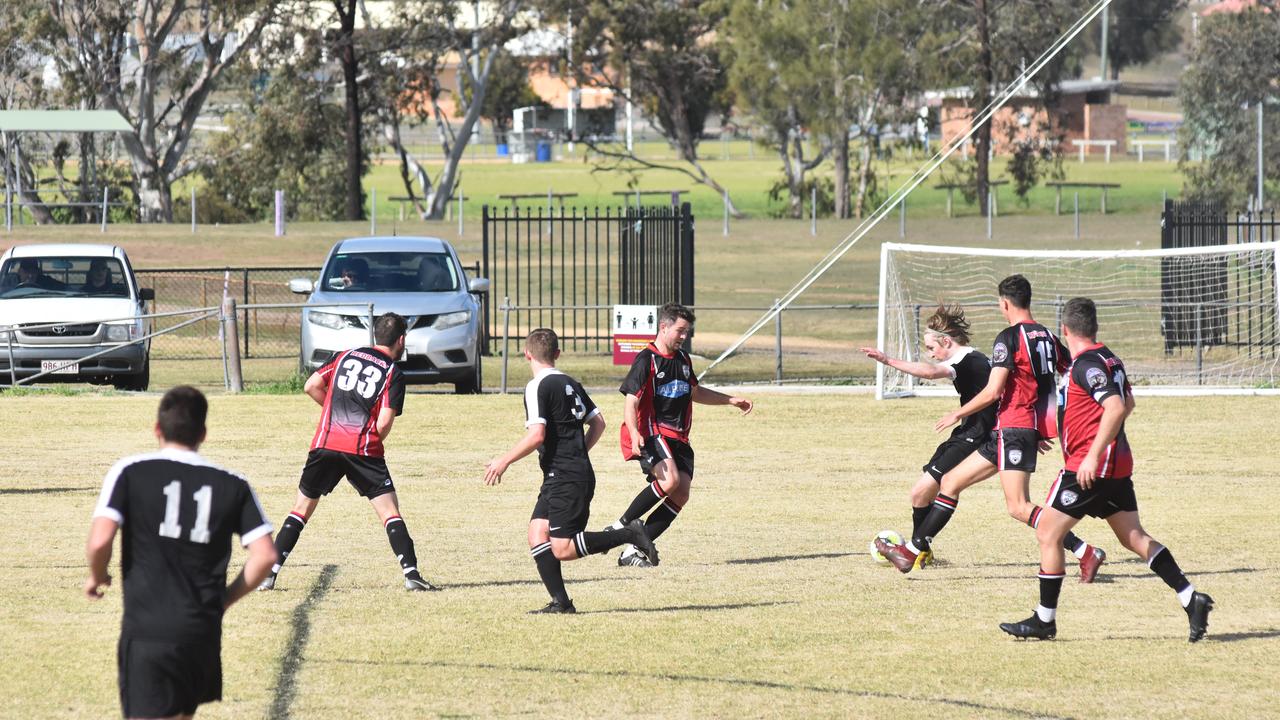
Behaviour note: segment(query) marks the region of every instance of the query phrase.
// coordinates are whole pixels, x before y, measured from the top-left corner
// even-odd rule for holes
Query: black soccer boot
[[[651,566],[657,566],[659,562],[659,556],[655,545],[648,535],[643,521],[638,519],[631,522],[624,528],[629,535],[631,544],[648,560]]]
[[[421,576],[416,570],[405,575],[404,580],[405,589],[412,592],[429,592],[440,591],[439,587],[433,585]]]
[[[527,614],[572,614],[576,613],[576,609],[571,600],[566,604],[562,604],[557,601],[553,600],[541,609],[531,611]]]
[[[1037,614],[1033,613],[1028,619],[1013,623],[1001,623],[999,626],[1001,630],[1019,639],[1035,639],[1046,640],[1053,639],[1056,635],[1056,622],[1052,620],[1045,622],[1041,620]]]
[[[1209,613],[1214,607],[1214,601],[1209,595],[1199,592],[1193,592],[1191,600],[1185,609],[1188,616],[1190,629],[1189,636],[1189,642],[1195,643],[1204,637],[1207,630]]]

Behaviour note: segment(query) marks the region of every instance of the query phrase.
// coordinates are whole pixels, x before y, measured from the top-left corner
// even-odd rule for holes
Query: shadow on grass
[[[747,565],[773,563],[799,560],[824,559],[851,557],[860,553],[844,552],[831,552],[829,553],[818,553],[794,555],[770,556],[755,558],[745,558],[728,560],[723,564],[734,565],[743,564]]]
[[[559,666],[505,665],[489,663],[465,663],[423,660],[356,660],[339,658],[332,660],[314,660],[314,662],[344,665],[399,666],[492,672],[529,673],[544,677],[561,676],[658,680],[656,681],[709,685],[717,685],[820,694],[832,696],[902,701],[916,706],[925,705],[935,706],[939,711],[954,708],[1010,717],[1052,720],[1070,720],[1071,716],[1047,714],[1014,707],[995,705],[950,698],[790,683],[747,678],[719,677],[678,673],[649,672],[634,670],[603,670],[573,669]]]
[[[291,705],[297,694],[297,675],[305,659],[304,654],[309,637],[311,624],[310,614],[332,587],[333,580],[337,573],[337,565],[325,565],[304,599],[295,607],[290,619],[291,633],[284,646],[270,709],[268,716],[272,718],[290,718]]]
[[[643,613],[675,612],[686,611],[714,611],[744,609],[759,607],[768,607],[797,604],[796,601],[775,601],[773,602],[754,602],[711,604],[696,604],[672,606],[650,607],[619,608],[604,610],[581,611],[576,614],[587,614]]]

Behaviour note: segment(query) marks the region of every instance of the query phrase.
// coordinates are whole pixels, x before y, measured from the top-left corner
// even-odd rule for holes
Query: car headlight
[[[310,323],[331,329],[338,330],[347,326],[347,322],[343,316],[337,314],[313,311],[308,313],[308,319]]]
[[[127,342],[130,338],[130,326],[124,325],[107,325],[106,339],[111,342]]]
[[[432,327],[437,330],[443,330],[463,325],[469,322],[470,318],[470,311],[465,310],[439,315]]]

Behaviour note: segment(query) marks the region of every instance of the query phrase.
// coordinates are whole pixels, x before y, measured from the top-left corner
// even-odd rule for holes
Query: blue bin
[[[509,157],[509,145],[506,143],[500,143],[496,145],[496,153],[498,157]]]
[[[536,162],[550,162],[552,158],[551,145],[549,142],[538,142],[536,146],[536,154],[535,156]]]

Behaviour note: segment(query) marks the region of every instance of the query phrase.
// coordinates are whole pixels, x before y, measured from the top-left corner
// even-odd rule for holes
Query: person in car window
[[[340,271],[340,275],[344,290],[357,290],[366,289],[368,284],[368,265],[366,261],[361,258],[347,260]]]
[[[97,258],[91,261],[89,269],[86,275],[86,282],[81,288],[83,292],[91,294],[119,294],[121,287],[112,283],[112,274],[108,266],[107,259]]]
[[[53,290],[60,290],[65,289],[65,284],[43,273],[38,260],[33,258],[25,258],[20,261],[18,271],[19,287],[27,286]]]

